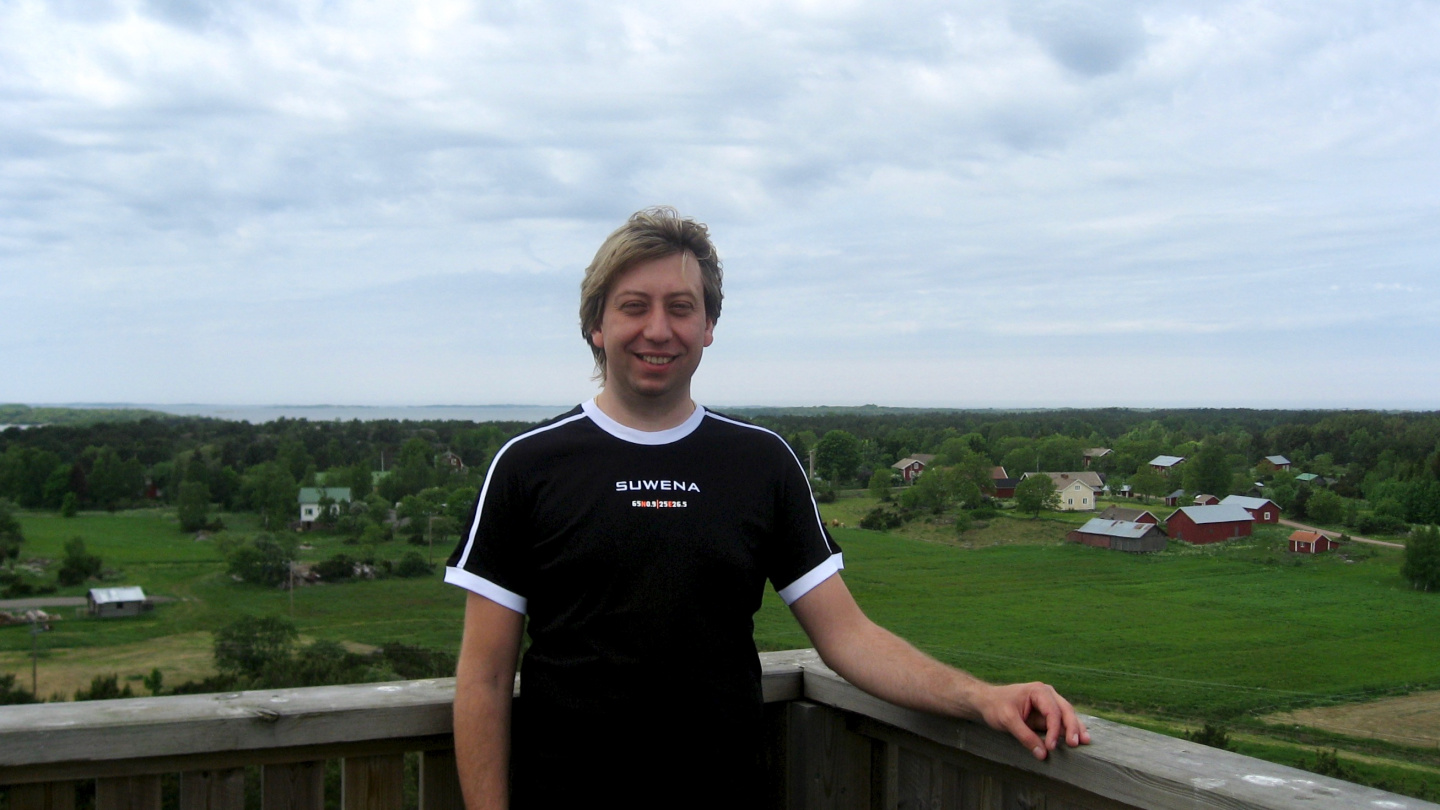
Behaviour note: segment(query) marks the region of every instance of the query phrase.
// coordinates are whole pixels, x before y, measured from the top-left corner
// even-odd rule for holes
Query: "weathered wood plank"
[[[869,810],[871,794],[870,785],[871,743],[864,738],[847,730],[844,717],[840,714],[803,701],[791,703],[789,714],[789,807],[795,810]]]
[[[239,768],[221,770],[189,771],[180,774],[179,810],[244,810],[244,770]]]
[[[262,770],[262,810],[324,810],[324,783],[325,761],[313,761],[265,765]]]
[[[453,677],[416,681],[85,702],[8,706],[0,715],[0,784],[40,781],[30,769],[54,763],[126,760],[297,747],[452,734]],[[762,653],[762,688],[767,702],[791,701],[802,694],[804,663],[819,660],[811,650]],[[12,768],[23,768],[23,774],[7,773]]]
[[[97,780],[96,787],[95,810],[161,810],[161,781],[159,776],[143,775],[102,778]]]
[[[68,780],[39,783],[14,785],[9,790],[9,810],[75,810],[76,800],[76,782]]]
[[[423,752],[420,761],[419,790],[419,810],[465,810],[453,748]]]
[[[1036,760],[1009,736],[979,724],[930,715],[885,703],[855,688],[819,663],[805,665],[805,699],[859,714],[984,760],[1074,788],[1064,801],[1091,806],[1088,802],[1077,802],[1074,796],[1088,794],[1124,805],[1148,808],[1283,808],[1302,801],[1309,810],[1341,810],[1357,807],[1377,807],[1389,810],[1440,810],[1440,805],[1369,788],[1087,716],[1094,744],[1076,749],[1060,748],[1043,761]]]
[[[383,755],[381,756],[348,758],[342,761],[342,785],[341,810],[400,810],[403,798],[404,772],[404,755]]]

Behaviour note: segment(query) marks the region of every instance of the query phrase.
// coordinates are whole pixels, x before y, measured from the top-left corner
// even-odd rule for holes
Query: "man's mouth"
[[[669,356],[647,355],[642,354],[640,357],[644,362],[650,365],[667,365],[673,361],[674,357]]]

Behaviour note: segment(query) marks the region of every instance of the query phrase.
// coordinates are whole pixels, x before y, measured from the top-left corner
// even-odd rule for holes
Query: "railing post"
[[[324,810],[324,783],[325,761],[308,761],[288,764],[264,765],[262,772],[262,810]]]
[[[342,787],[341,804],[342,810],[400,810],[403,800],[404,754],[344,758],[342,762]]]
[[[869,740],[847,730],[844,717],[826,707],[803,701],[795,701],[790,705],[788,718],[790,763],[787,778],[788,807],[792,810],[833,810],[869,810],[871,801],[870,777],[872,752]]]
[[[464,810],[464,803],[453,749],[425,750],[421,755],[420,769],[419,806],[420,810]]]
[[[50,782],[12,785],[9,790],[9,810],[75,810],[76,796],[76,781],[57,781]]]
[[[161,810],[161,778],[157,775],[136,775],[134,776],[108,777],[96,779],[95,810]]]
[[[185,772],[180,775],[179,810],[244,810],[244,768]]]

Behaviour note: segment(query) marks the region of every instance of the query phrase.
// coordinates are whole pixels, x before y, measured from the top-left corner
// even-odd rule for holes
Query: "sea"
[[[137,408],[184,416],[195,416],[262,424],[282,418],[316,421],[426,420],[507,421],[534,423],[562,414],[571,409],[574,405],[452,405],[406,406],[302,405],[245,405],[124,403],[120,404],[102,404],[68,405],[63,407]]]

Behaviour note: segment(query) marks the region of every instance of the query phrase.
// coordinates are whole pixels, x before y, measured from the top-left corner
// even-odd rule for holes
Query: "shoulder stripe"
[[[835,553],[789,585],[777,592],[787,606],[792,604],[801,597],[836,573],[844,568],[842,554]]]
[[[706,416],[728,424],[757,431],[767,434],[778,441],[795,463],[806,483],[814,516],[821,532],[821,537],[825,538],[829,545],[830,539],[824,525],[824,521],[819,512],[817,503],[805,468],[787,442],[775,432],[763,427],[722,416],[706,409]],[[830,549],[833,555],[839,550],[831,544]]]
[[[456,585],[474,593],[522,615],[526,613],[528,605],[527,599],[484,578],[459,568],[447,567],[444,579],[447,583]]]
[[[457,568],[464,568],[474,544],[475,535],[479,525],[489,487],[495,470],[506,451],[517,443],[526,439],[570,423],[588,418],[583,411],[561,419],[550,424],[535,428],[512,438],[503,445],[492,460],[477,500],[474,518],[468,530],[465,549],[457,563]]]

